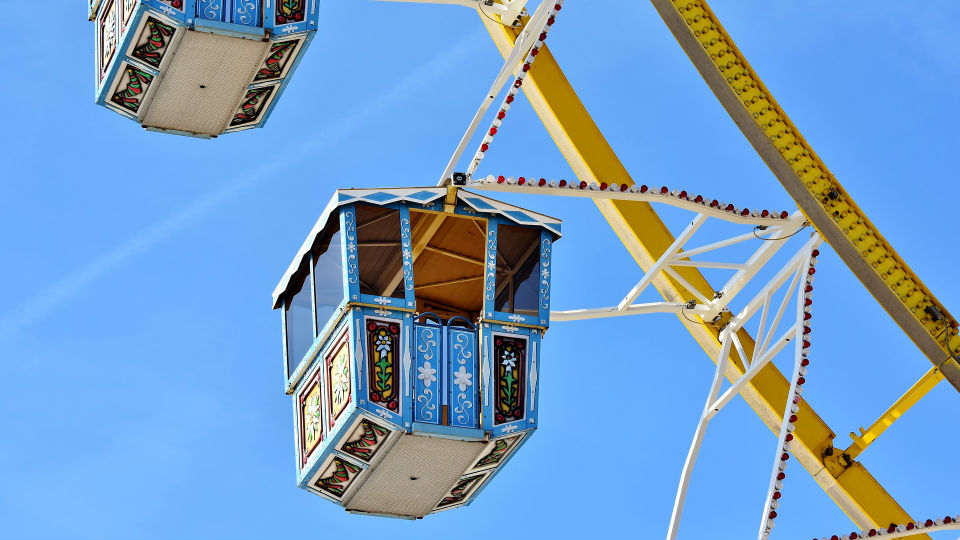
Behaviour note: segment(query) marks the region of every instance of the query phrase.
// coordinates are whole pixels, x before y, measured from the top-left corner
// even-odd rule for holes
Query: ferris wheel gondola
[[[469,504],[538,427],[538,382],[541,366],[540,341],[549,324],[552,243],[560,236],[561,221],[451,186],[426,188],[348,189],[337,191],[274,292],[274,309],[282,308],[286,391],[293,396],[299,486],[357,513],[413,518]]]
[[[206,138],[263,126],[272,112],[317,29],[317,0],[88,0],[89,19],[96,22],[96,51],[95,96],[98,104],[138,122],[147,130]]]

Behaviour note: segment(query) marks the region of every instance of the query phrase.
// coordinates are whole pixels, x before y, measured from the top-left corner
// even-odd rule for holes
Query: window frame
[[[343,217],[341,212],[338,216],[339,227],[335,234],[339,236],[340,242],[340,255],[341,271],[340,276],[342,295],[339,303],[329,318],[321,328],[318,318],[318,308],[316,294],[316,284],[314,272],[317,261],[313,250],[311,250],[310,256],[311,282],[313,290],[313,304],[314,322],[316,329],[316,335],[315,339],[328,336],[333,328],[336,327],[348,301],[349,290],[348,289],[345,269],[347,256],[344,243],[343,226]],[[329,252],[329,245],[333,240],[333,235],[331,235],[330,243],[328,243],[328,250],[323,253]]]
[[[343,205],[341,213],[343,217],[344,245],[346,253],[345,265],[347,278],[347,297],[352,302],[370,306],[410,310],[415,309],[414,280],[409,209],[406,204],[396,203],[381,205],[362,203]],[[404,298],[398,298],[366,294],[361,294],[359,279],[360,258],[356,214],[358,206],[367,206],[399,211],[401,252],[401,269],[403,273]],[[351,256],[354,261],[351,266]]]
[[[304,282],[296,293],[285,293],[281,312],[283,333],[284,355],[284,375],[289,387],[291,380],[299,379],[305,369],[303,364],[309,364],[311,359],[316,356],[316,351],[318,332],[316,316],[316,303],[313,279],[313,262],[314,258],[311,252],[308,258],[308,266]],[[310,284],[311,324],[313,331],[313,340],[301,359],[296,361],[297,365],[291,370],[289,335],[287,316],[293,297],[303,292],[303,288],[307,280]]]
[[[319,352],[341,325],[344,315],[349,312],[348,308],[350,291],[346,271],[341,272],[341,281],[344,294],[339,305],[321,329],[317,317],[316,289],[314,277],[314,270],[317,259],[311,249],[308,259],[308,275],[304,278],[310,281],[311,312],[313,321],[314,335],[313,343],[301,359],[297,360],[298,364],[290,371],[291,362],[288,342],[287,311],[290,301],[294,295],[284,294],[281,310],[281,315],[283,342],[283,357],[284,377],[287,394],[292,393],[319,356]],[[345,212],[341,209],[336,217],[340,223],[340,227],[336,234],[340,235],[340,245],[341,269],[347,269],[348,255],[346,247],[345,224]]]
[[[493,261],[498,266],[491,269],[489,265],[486,270],[484,285],[484,315],[486,319],[503,322],[542,327],[547,327],[549,323],[550,299],[550,267],[553,237],[551,232],[542,227],[522,225],[512,221],[495,216],[488,216],[487,245],[487,261]],[[498,246],[500,239],[500,224],[529,229],[536,229],[540,232],[539,262],[540,268],[538,302],[538,316],[504,312],[495,310],[496,303],[497,269],[499,265]],[[510,299],[511,306],[514,299]]]

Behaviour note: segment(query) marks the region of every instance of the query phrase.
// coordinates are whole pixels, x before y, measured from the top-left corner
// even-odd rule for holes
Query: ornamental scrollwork
[[[359,274],[357,252],[356,226],[354,213],[351,210],[344,213],[345,219],[345,236],[347,241],[345,247],[347,254],[347,260],[348,282],[352,285],[359,283]]]
[[[547,238],[542,241],[541,251],[540,304],[540,309],[549,309],[550,301],[550,267],[552,244],[551,240]]]

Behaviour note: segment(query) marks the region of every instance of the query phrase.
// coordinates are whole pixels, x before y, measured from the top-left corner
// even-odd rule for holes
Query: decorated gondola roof
[[[384,206],[396,203],[408,203],[427,210],[443,210],[443,198],[447,193],[447,187],[412,187],[401,188],[340,189],[336,191],[289,266],[273,293],[273,308],[280,308],[281,300],[292,279],[309,260],[309,254],[331,224],[330,219],[341,205],[357,203]],[[461,189],[457,189],[457,198],[468,208],[480,214],[497,215],[520,225],[541,227],[553,233],[555,240],[561,236],[561,220]]]

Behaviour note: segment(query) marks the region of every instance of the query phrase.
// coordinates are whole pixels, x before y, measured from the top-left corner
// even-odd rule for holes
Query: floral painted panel
[[[334,458],[313,485],[337,498],[342,497],[352,482],[362,471],[362,467],[353,464],[345,460],[338,458]]]
[[[494,419],[494,425],[510,422],[524,418],[524,407],[526,383],[525,376],[526,339],[494,336],[494,375],[495,379],[493,387]]]
[[[139,108],[147,90],[154,77],[151,73],[133,67],[127,64],[121,76],[122,78],[115,93],[111,96],[110,100],[117,105],[131,112],[136,113]]]
[[[394,412],[399,413],[400,383],[400,364],[399,335],[400,331],[399,322],[390,322],[369,320],[367,324],[368,348],[369,400]]]
[[[350,363],[350,350],[345,340],[334,355],[327,359],[327,364],[329,387],[329,422],[331,429],[350,402],[352,385]]]
[[[300,434],[302,463],[306,463],[312,452],[323,439],[322,406],[322,395],[318,376],[307,388],[301,398],[300,405],[301,432]]]
[[[346,441],[341,447],[342,451],[364,462],[369,463],[389,436],[392,431],[366,419],[362,419],[352,433],[347,437]]]
[[[143,29],[139,35],[132,54],[134,58],[138,59],[155,68],[159,67],[175,32],[175,28],[152,17],[148,17]]]
[[[277,0],[276,11],[276,24],[279,25],[291,23],[302,22],[305,16],[306,0]]]

